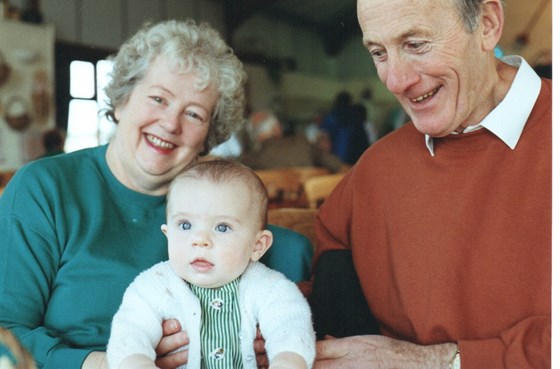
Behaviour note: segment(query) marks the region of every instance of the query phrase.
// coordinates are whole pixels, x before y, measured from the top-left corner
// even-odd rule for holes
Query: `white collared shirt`
[[[522,131],[539,95],[541,87],[541,79],[523,58],[519,56],[507,56],[501,59],[506,63],[518,68],[518,70],[511,86],[504,98],[478,125],[468,127],[461,133],[467,133],[481,128],[485,128],[492,132],[513,150],[519,141]],[[433,138],[429,135],[425,135],[426,145],[431,155],[434,156]]]

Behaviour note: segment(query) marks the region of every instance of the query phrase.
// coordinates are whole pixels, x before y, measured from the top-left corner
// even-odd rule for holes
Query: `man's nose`
[[[412,85],[418,82],[419,78],[419,74],[415,69],[414,63],[405,57],[401,57],[393,56],[384,63],[386,64],[381,67],[381,73],[380,78],[392,94],[398,95],[403,93]]]

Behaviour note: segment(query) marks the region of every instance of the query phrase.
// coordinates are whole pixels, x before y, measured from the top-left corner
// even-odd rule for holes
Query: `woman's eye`
[[[162,104],[164,103],[164,99],[162,97],[158,96],[150,96],[150,99],[156,103],[158,104]]]
[[[179,225],[180,229],[185,230],[190,230],[191,228],[191,223],[187,222],[181,222]]]
[[[193,111],[187,111],[186,114],[190,121],[194,122],[197,124],[202,125],[205,123],[205,119],[199,114]]]
[[[219,232],[223,232],[221,233],[229,231],[231,229],[228,225],[224,224],[219,224],[216,228],[216,230]]]

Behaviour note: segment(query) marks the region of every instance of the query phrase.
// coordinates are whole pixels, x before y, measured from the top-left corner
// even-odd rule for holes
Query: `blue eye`
[[[190,230],[192,226],[191,223],[187,222],[183,222],[179,223],[179,225],[180,229],[185,230]]]
[[[231,228],[226,224],[219,224],[216,228],[217,231],[223,233],[229,231]]]

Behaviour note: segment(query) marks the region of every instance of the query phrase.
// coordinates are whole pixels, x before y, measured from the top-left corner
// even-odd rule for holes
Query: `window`
[[[107,60],[101,60],[94,63],[87,61],[75,60],[70,62],[69,92],[71,97],[68,106],[67,136],[65,146],[65,151],[70,152],[107,143],[114,131],[115,125],[104,116],[103,111],[107,108],[105,95],[103,90],[109,79],[109,73],[112,67],[112,62]]]
[[[110,55],[116,54],[116,50],[100,48],[93,46],[79,45],[58,40],[55,44],[56,126],[68,132],[64,150],[68,152],[87,147],[95,146],[106,143],[114,130],[114,124],[106,120],[102,114],[105,104],[105,97],[103,89],[107,82],[107,74],[111,67]]]

